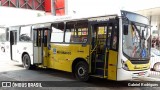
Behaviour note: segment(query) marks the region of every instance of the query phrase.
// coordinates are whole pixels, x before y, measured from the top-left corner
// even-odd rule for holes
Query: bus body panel
[[[118,57],[117,59],[118,55],[118,52],[116,51],[110,50],[109,53],[108,66],[108,79],[112,80],[116,80],[117,78],[117,63],[118,65],[117,61]]]
[[[11,60],[10,53],[10,42],[6,41],[5,44],[5,52],[9,60],[10,58]]]
[[[33,43],[31,42],[17,42],[17,48],[18,46],[17,51],[17,58],[18,62],[22,63],[22,56],[23,58],[22,54],[25,53],[26,53],[30,56],[31,64],[33,64]]]
[[[138,79],[138,77],[147,77],[149,74],[149,69],[147,70],[133,71],[127,71],[122,68],[118,68],[117,71],[117,81],[130,80]],[[143,73],[143,75],[139,75],[142,73]]]
[[[91,59],[93,55],[91,54],[92,50],[90,50],[92,45],[79,43],[68,43],[64,42],[58,43],[53,43],[48,40],[50,42],[48,42],[46,47],[43,47],[43,51],[42,52],[38,52],[32,53],[34,52],[33,47],[33,42],[20,42],[18,41],[16,46],[18,48],[14,48],[16,52],[15,53],[17,57],[16,57],[19,62],[22,62],[22,54],[24,53],[28,53],[30,57],[31,61],[31,64],[35,64],[33,58],[34,56],[38,55],[43,55],[43,63],[38,63],[38,65],[41,65],[46,67],[60,70],[70,72],[72,72],[72,67],[74,60],[79,59],[77,58],[85,60],[89,65],[89,71],[93,71],[91,70],[92,68],[91,63],[92,59]],[[102,63],[108,68],[104,68],[104,70],[109,70],[106,72],[108,72],[106,76],[105,75],[101,77],[106,78],[112,80],[118,80],[116,81],[123,80],[130,80],[136,77],[143,76],[148,76],[148,74],[150,63],[142,64],[132,64],[130,60],[125,57],[123,51],[123,42],[122,44],[123,38],[122,39],[123,33],[123,29],[122,18],[120,16],[122,16],[118,14],[119,16],[116,18],[119,18],[119,38],[118,36],[119,42],[118,47],[118,51],[110,50],[108,49],[110,48],[105,49],[107,54],[108,51],[109,53],[107,63]],[[61,19],[59,17],[59,21],[58,19],[54,21],[52,21],[53,23],[64,22],[62,23],[72,21],[72,19]],[[103,19],[100,17],[96,17],[96,18],[98,21],[97,25],[103,22]],[[124,61],[128,67],[128,70],[125,70],[123,67],[122,61]],[[89,35],[87,40],[91,40],[92,36],[93,35]],[[77,19],[73,19],[78,22],[83,18],[79,18]],[[6,45],[9,45],[8,48],[8,49],[10,49],[10,43],[6,43]],[[19,31],[17,35],[18,36],[17,39],[18,40],[19,36]],[[7,51],[9,54],[10,56],[10,50],[9,50]],[[49,50],[48,46],[51,45],[50,49]],[[89,24],[88,28],[92,27]],[[34,34],[32,34],[32,37],[34,37]],[[90,18],[85,18],[86,20]],[[34,54],[36,55],[33,56],[33,53]],[[100,18],[100,20],[97,19]],[[105,16],[108,17],[110,16]],[[143,75],[140,74],[142,73]]]
[[[51,68],[52,68],[65,71],[72,72],[72,64],[74,60],[78,58],[81,58],[88,61],[86,62],[89,62],[89,46],[91,45],[87,45],[83,47],[82,44],[59,44],[51,43],[51,50],[49,52],[50,56],[49,57],[48,67]]]
[[[47,47],[43,47],[43,66],[48,67],[49,60],[47,59],[49,59],[48,55],[49,51]]]

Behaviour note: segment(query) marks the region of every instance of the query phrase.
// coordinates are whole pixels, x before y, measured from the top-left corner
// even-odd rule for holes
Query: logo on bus
[[[57,53],[56,48],[53,48],[53,54],[56,54]]]

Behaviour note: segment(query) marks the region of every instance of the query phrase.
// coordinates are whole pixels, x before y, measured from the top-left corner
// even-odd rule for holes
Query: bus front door
[[[34,60],[33,58],[33,63],[36,64],[40,64],[44,66],[48,66],[47,65],[48,49],[47,46],[49,39],[48,41],[48,37],[49,29],[47,28],[36,28],[38,29],[34,29],[34,41],[33,54]]]
[[[107,58],[105,51],[106,53],[106,47],[107,49],[106,45],[109,43],[106,42],[106,38],[108,37],[106,37],[108,33],[107,28],[107,23],[103,23],[105,24],[94,24],[91,26],[92,32],[93,33],[92,36],[92,55],[91,70],[92,74],[97,76],[100,77],[104,78],[104,77],[108,75],[106,75],[107,73],[107,67],[106,67],[108,56]]]
[[[117,64],[117,49],[113,49],[112,45],[113,39],[112,40],[113,36],[114,35],[112,35],[114,31],[117,27],[115,23],[116,22],[114,22],[108,21],[110,22],[103,23],[99,24],[101,23],[95,24],[91,24],[92,34],[93,32],[92,37],[92,55],[91,53],[92,57],[91,66],[91,71],[94,77],[95,75],[99,77],[106,78],[113,80],[115,79],[116,75],[116,68],[117,66],[112,67],[112,66]],[[116,46],[117,48],[117,43]],[[112,72],[114,73],[111,73]]]

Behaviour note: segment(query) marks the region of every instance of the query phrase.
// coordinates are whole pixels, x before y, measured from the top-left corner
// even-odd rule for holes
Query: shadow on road
[[[113,81],[105,79],[99,78],[90,77],[89,81],[85,82],[81,82],[76,80],[73,76],[72,73],[70,73],[66,72],[53,69],[40,68],[36,68],[32,70],[28,70],[24,69],[11,71],[1,72],[2,76],[9,77],[10,79],[3,79],[3,81],[33,81],[47,81],[47,85],[46,83],[45,86],[64,87],[128,87],[128,83],[132,83],[127,81],[121,82],[117,81]],[[21,65],[15,65],[15,67],[23,68],[23,66]],[[12,79],[10,78],[14,79],[14,80],[10,80]],[[2,81],[1,78],[0,81]]]
[[[46,85],[50,85],[51,84],[51,86],[55,85],[56,86],[67,86],[65,85],[73,87],[80,86],[82,87],[87,86],[92,86],[103,87],[117,85],[115,86],[119,85],[119,86],[123,84],[117,82],[104,79],[91,77],[90,78],[88,82],[80,82],[76,80],[72,73],[70,73],[66,72],[53,69],[37,68],[36,68],[32,70],[20,69],[22,70],[16,70],[1,72],[0,74],[5,77],[8,77],[9,79],[6,79],[6,81],[10,81],[11,80],[11,81],[15,80],[18,81],[47,81],[51,82],[51,83]],[[23,68],[23,66],[21,65],[14,65],[14,66],[19,68]],[[12,80],[10,79],[13,78],[12,79],[14,80]],[[2,81],[1,78],[0,81]],[[3,79],[4,82],[5,79]]]

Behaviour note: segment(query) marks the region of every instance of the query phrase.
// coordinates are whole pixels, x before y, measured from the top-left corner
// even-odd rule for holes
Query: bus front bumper
[[[120,69],[118,69],[117,74],[117,81],[127,81],[125,80],[129,81],[139,79],[141,77],[148,77],[149,75],[149,70],[135,71],[127,71],[122,68]]]

